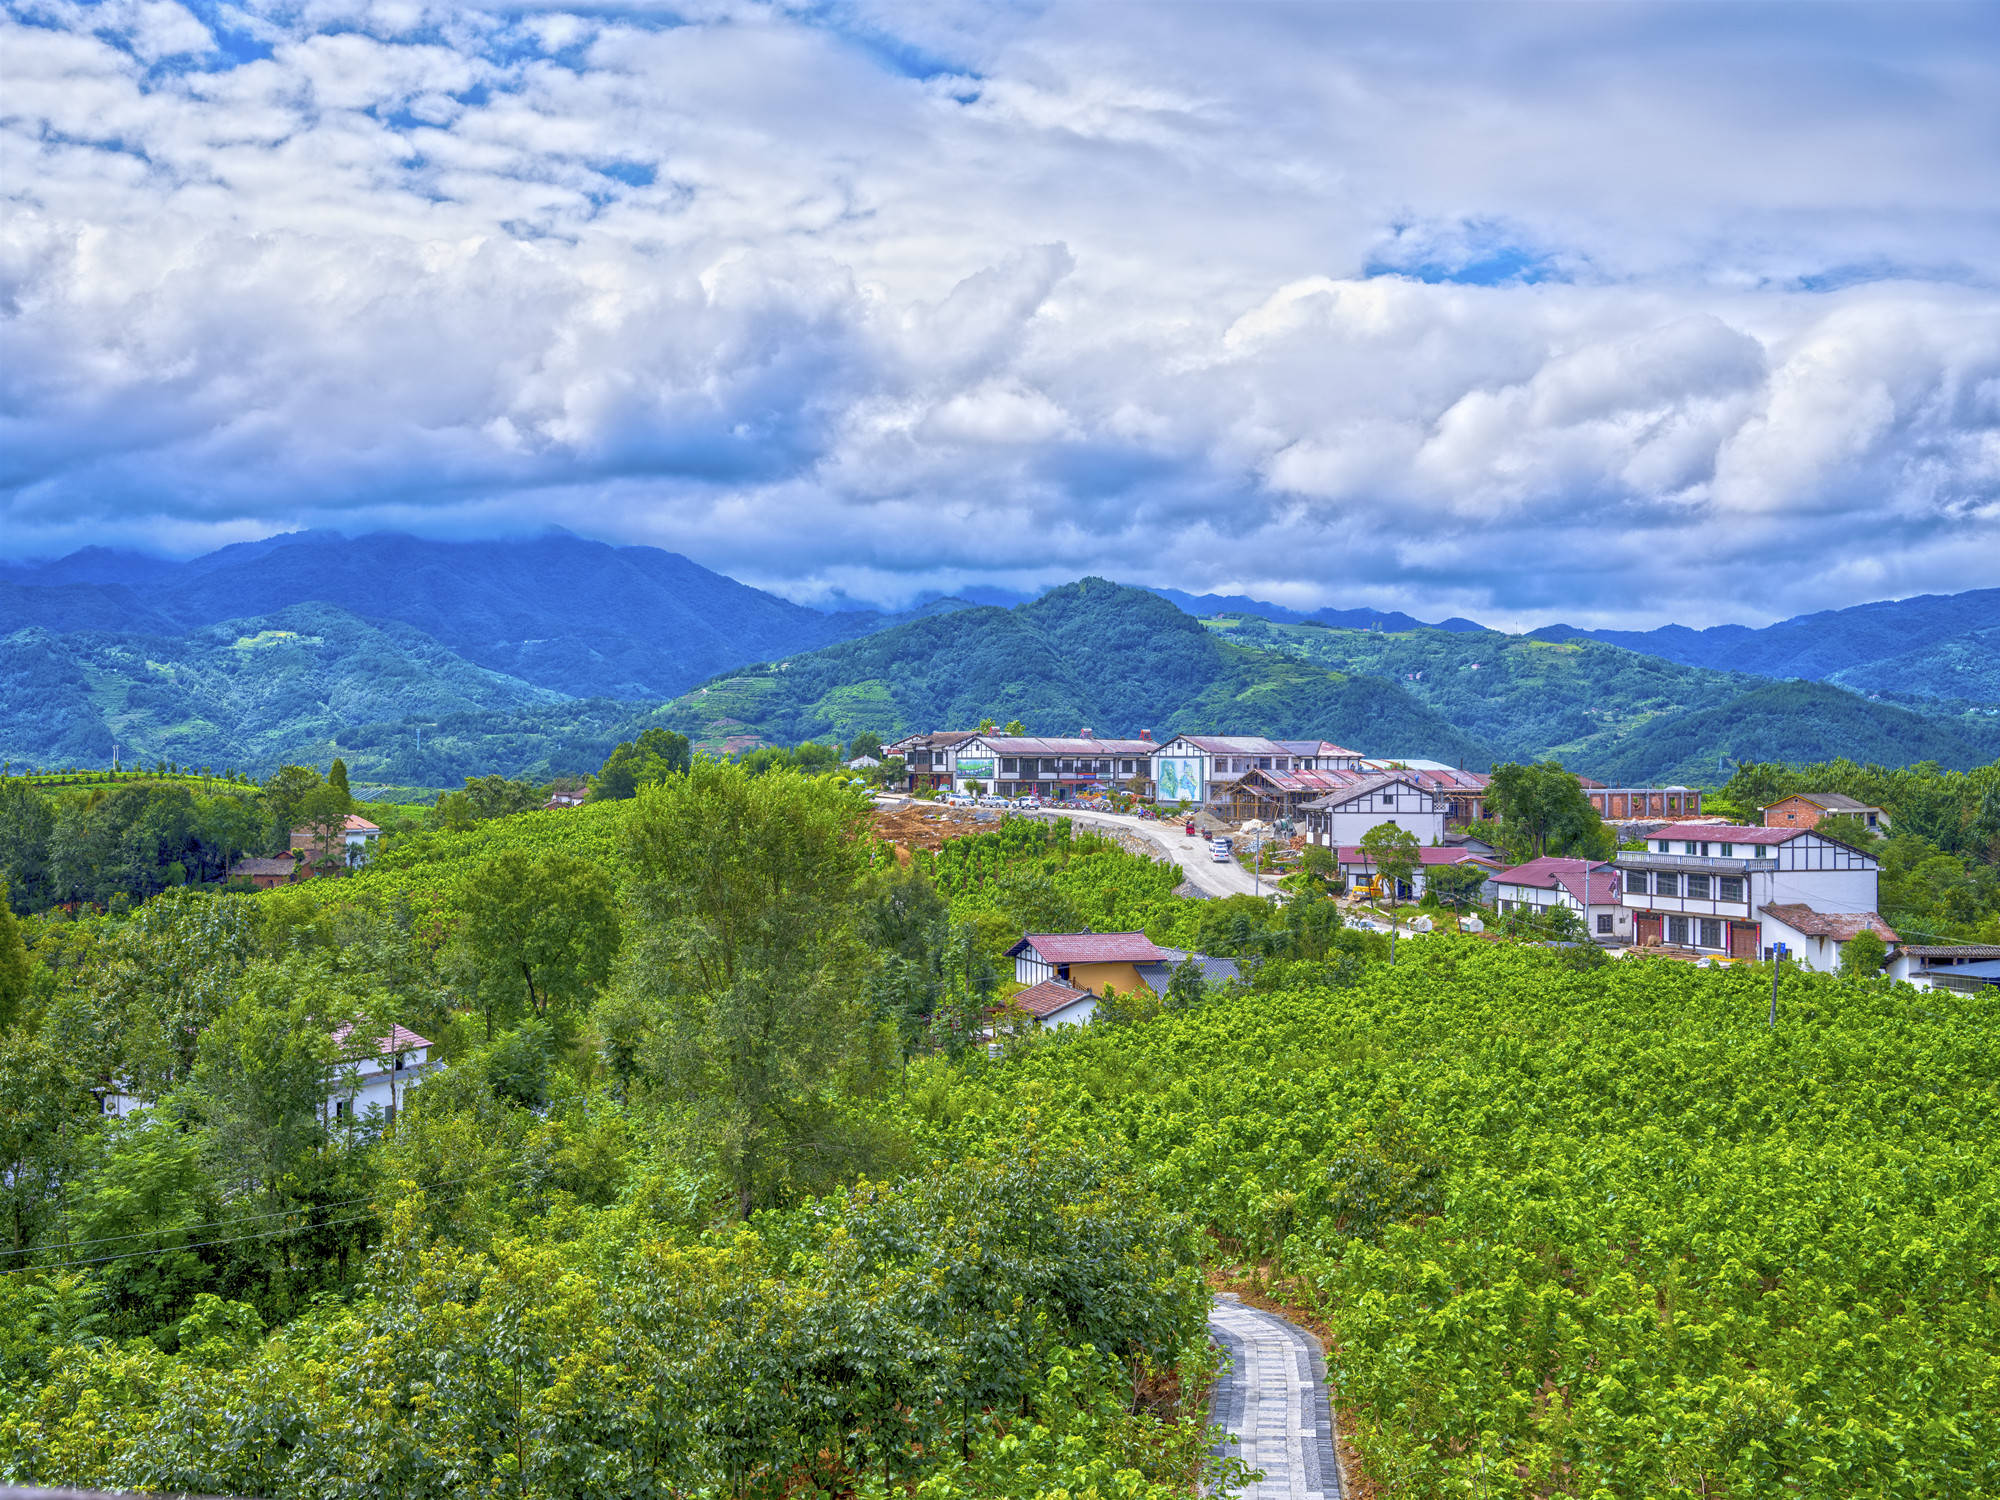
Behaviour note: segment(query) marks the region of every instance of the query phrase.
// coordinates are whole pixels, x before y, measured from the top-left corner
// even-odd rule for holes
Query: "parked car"
[[[1227,862],[1233,857],[1233,849],[1231,841],[1227,838],[1218,838],[1210,842],[1209,848],[1211,860],[1215,862]]]

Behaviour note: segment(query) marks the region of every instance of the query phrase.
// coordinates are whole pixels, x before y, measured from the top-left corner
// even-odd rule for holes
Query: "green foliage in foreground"
[[[39,1385],[0,1406],[0,1476],[275,1496],[723,1497],[906,1494],[913,1479],[932,1497],[1079,1495],[1166,1500],[1230,1469],[1207,1458],[1203,1426],[1176,1430],[1167,1414],[1132,1409],[1126,1359],[1181,1366],[1197,1377],[1206,1299],[1189,1227],[1086,1159],[1027,1141],[989,1160],[942,1166],[889,1189],[866,1185],[750,1228],[698,1237],[674,1223],[675,1181],[635,1172],[618,1202],[596,1210],[559,1200],[521,1229],[471,1250],[426,1234],[427,1197],[405,1184],[365,1293],[350,1306],[327,1302],[268,1337],[251,1309],[208,1297],[182,1325],[176,1356],[141,1342],[26,1340],[15,1356],[38,1366]],[[32,1324],[49,1324],[18,1280],[0,1292]]]
[[[1765,1026],[1769,970],[1702,971],[1664,959],[1627,960],[1580,972],[1536,949],[1430,936],[1347,988],[1226,998],[1137,1028],[1093,1029],[927,1097],[939,1149],[970,1151],[1010,1135],[1029,1117],[1127,1154],[1166,1203],[1189,1212],[1235,1254],[1271,1256],[1333,1329],[1332,1376],[1360,1420],[1357,1442],[1377,1483],[1419,1497],[1478,1494],[1482,1476],[1517,1474],[1530,1493],[1620,1496],[1740,1495],[1970,1497],[2000,1493],[2000,1334],[1994,1282],[2000,1233],[2000,996],[1923,995],[1882,982],[1787,974],[1776,1032]]]

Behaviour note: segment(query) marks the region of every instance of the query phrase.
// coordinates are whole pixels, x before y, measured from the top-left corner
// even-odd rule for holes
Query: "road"
[[[1213,896],[1258,895],[1271,896],[1278,893],[1271,880],[1257,881],[1251,872],[1234,861],[1214,862],[1205,838],[1185,835],[1181,824],[1088,810],[1046,809],[1042,812],[1071,818],[1076,823],[1117,827],[1149,839],[1167,853],[1195,887]]]
[[[1243,1304],[1232,1293],[1215,1296],[1208,1321],[1211,1339],[1226,1351],[1229,1364],[1211,1392],[1211,1422],[1228,1434],[1219,1447],[1222,1455],[1237,1457],[1264,1477],[1243,1491],[1243,1500],[1344,1500],[1323,1356],[1316,1339],[1285,1319]]]

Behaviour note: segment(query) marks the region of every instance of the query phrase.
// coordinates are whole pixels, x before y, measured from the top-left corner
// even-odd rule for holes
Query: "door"
[[[1755,924],[1731,922],[1730,927],[1730,957],[1755,962],[1759,956],[1759,929]]]
[[[1656,914],[1642,914],[1636,918],[1636,940],[1639,945],[1658,945],[1662,939],[1662,919]]]

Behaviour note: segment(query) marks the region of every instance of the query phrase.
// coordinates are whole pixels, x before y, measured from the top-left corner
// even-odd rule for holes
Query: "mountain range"
[[[94,548],[43,565],[0,567],[0,756],[31,764],[103,764],[114,741],[127,759],[266,769],[284,760],[345,756],[358,775],[430,786],[488,770],[535,774],[592,769],[612,743],[649,723],[671,724],[712,748],[1019,718],[1039,733],[1221,730],[1330,737],[1368,751],[1468,763],[1551,755],[1604,780],[1714,780],[1730,760],[1853,758],[1974,764],[2000,749],[2000,589],[1869,605],[1753,629],[1495,632],[1457,617],[1430,625],[1394,611],[1324,609],[1307,613],[1249,599],[1084,580],[1008,606],[945,597],[903,614],[807,609],[651,547],[616,547],[558,532],[530,540],[459,542],[309,532],[231,547],[184,563]]]

